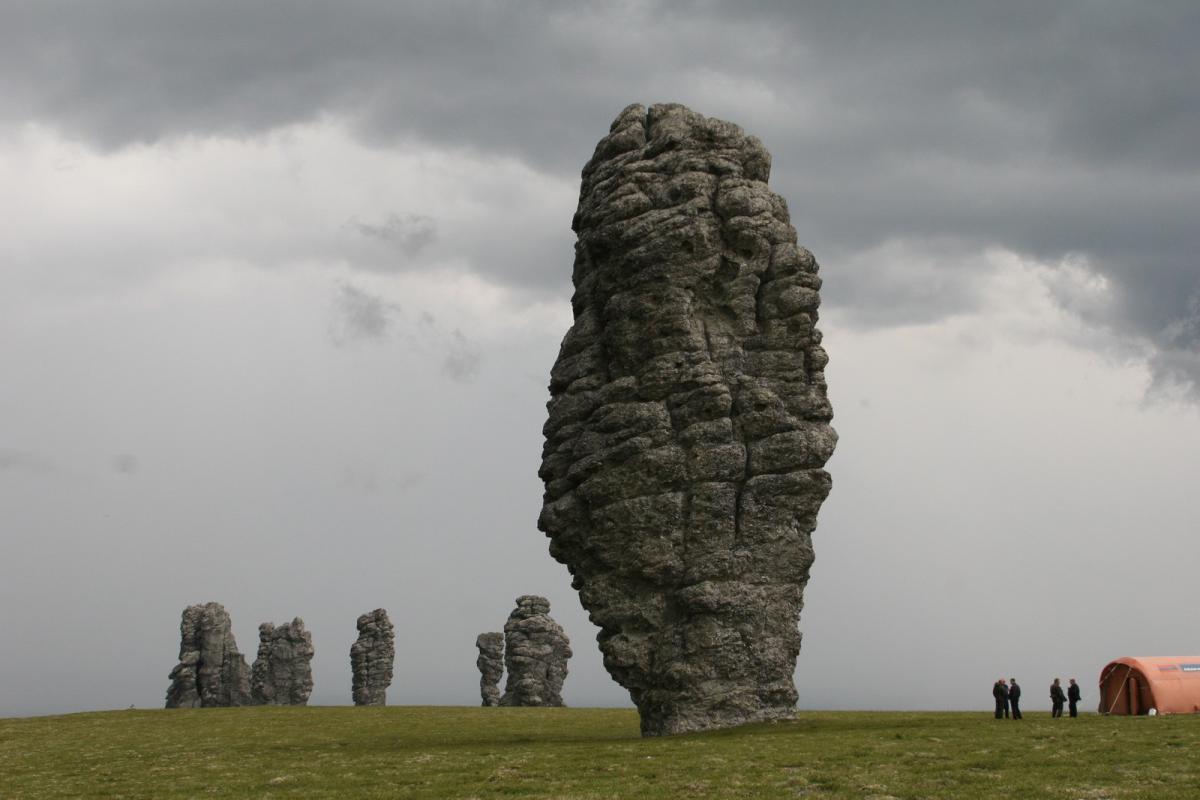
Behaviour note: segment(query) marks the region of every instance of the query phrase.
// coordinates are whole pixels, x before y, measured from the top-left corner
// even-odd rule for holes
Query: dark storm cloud
[[[910,3],[862,4],[542,4],[269,4],[9,4],[0,27],[0,91],[9,120],[37,119],[106,148],[189,134],[250,134],[331,114],[350,119],[361,136],[376,144],[415,139],[513,157],[559,175],[573,175],[615,113],[627,103],[676,100],[741,123],[764,140],[775,156],[774,188],[789,199],[799,234],[831,271],[892,240],[928,246],[935,261],[950,241],[965,253],[993,245],[1050,262],[1075,254],[1108,279],[1115,299],[1090,320],[1099,326],[1156,343],[1159,369],[1186,374],[1195,348],[1190,304],[1200,288],[1194,253],[1200,250],[1194,210],[1200,202],[1200,97],[1193,77],[1200,73],[1200,7],[1190,3]],[[938,317],[970,306],[981,266],[966,260],[956,270],[888,263],[830,279],[827,298],[865,325]],[[478,262],[478,270],[504,269],[503,281],[564,291],[567,266],[553,270],[530,258],[526,271]]]
[[[1186,313],[1168,325],[1163,336],[1164,344],[1155,356],[1155,380],[1160,387],[1173,390],[1180,389],[1188,393],[1195,399],[1200,399],[1200,302],[1200,291],[1191,295]]]

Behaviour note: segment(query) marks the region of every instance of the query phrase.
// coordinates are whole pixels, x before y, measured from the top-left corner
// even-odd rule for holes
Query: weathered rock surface
[[[480,633],[476,640],[476,646],[478,650],[477,665],[481,675],[480,682],[480,689],[483,706],[500,706],[501,694],[499,688],[499,682],[503,675],[504,665],[504,634],[497,632]]]
[[[271,623],[260,624],[258,653],[252,668],[251,679],[251,691],[254,703],[273,705],[306,705],[313,687],[311,663],[314,653],[311,634],[306,628],[302,619],[298,617],[291,622],[276,626]]]
[[[561,690],[567,674],[567,662],[572,654],[567,636],[561,627],[549,616],[550,604],[545,597],[524,595],[517,598],[516,605],[504,627],[504,663],[508,673],[505,691],[499,702],[503,706],[563,706]]]
[[[359,617],[357,621],[358,637],[350,652],[352,671],[352,692],[355,705],[364,706],[386,706],[386,691],[392,680],[394,661],[394,629],[384,609],[377,609]]]
[[[221,604],[213,602],[202,605],[189,606],[183,612],[180,626],[181,638],[179,662],[169,675],[171,682],[166,698],[166,708],[239,706],[252,704],[249,678],[250,672],[243,655],[239,652],[231,627],[230,616]]]
[[[823,371],[827,360],[816,325],[821,283],[812,253],[798,246],[785,201],[767,188],[771,157],[760,142],[733,124],[705,117],[678,105],[630,106],[619,115],[584,169],[576,218],[573,318],[552,371],[541,475],[546,488],[539,526],[550,538],[550,553],[569,568],[598,634],[606,668],[638,705],[644,735],[668,734],[788,716],[797,700],[792,674],[802,641],[797,626],[813,556],[811,536],[831,479],[822,468],[836,444]]]

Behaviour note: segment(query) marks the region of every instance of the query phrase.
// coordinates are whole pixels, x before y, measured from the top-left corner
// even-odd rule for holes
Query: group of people
[[[1020,706],[1021,688],[1014,677],[1008,681],[1002,678],[994,684],[993,695],[995,702],[995,719],[1009,718],[1022,719]],[[1064,704],[1069,705],[1069,717],[1078,717],[1078,704],[1081,698],[1081,690],[1074,678],[1069,679],[1069,686],[1064,694],[1059,678],[1055,678],[1050,687],[1050,697],[1052,704],[1052,717],[1057,718],[1062,716]]]

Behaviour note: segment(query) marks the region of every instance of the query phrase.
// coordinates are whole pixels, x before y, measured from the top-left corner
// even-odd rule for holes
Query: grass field
[[[102,797],[107,798],[277,797],[466,798],[503,797],[572,798],[1072,798],[1200,798],[1200,716],[1137,718],[1086,716],[1052,721],[1047,712],[1028,713],[1023,721],[995,721],[989,713],[801,712],[795,721],[749,726],[734,730],[650,740],[639,739],[636,712],[619,709],[492,709],[448,707],[324,708],[257,707],[233,709],[128,711],[0,720],[0,798]]]

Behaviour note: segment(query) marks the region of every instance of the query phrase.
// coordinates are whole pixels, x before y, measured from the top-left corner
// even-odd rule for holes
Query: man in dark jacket
[[[1066,698],[1061,686],[1059,678],[1055,678],[1050,688],[1050,697],[1052,701],[1052,718],[1061,718],[1064,702]]]
[[[1008,691],[1003,679],[999,679],[993,686],[993,696],[995,700],[995,719],[1001,719],[1007,716],[1008,706]]]
[[[1021,689],[1018,684],[1015,678],[1011,678],[1009,684],[1008,695],[1008,699],[1011,710],[1012,719],[1022,719],[1019,707],[1019,701],[1021,693]]]
[[[1081,698],[1081,692],[1080,688],[1077,684],[1075,678],[1069,679],[1069,686],[1067,692],[1067,698],[1069,702],[1069,716],[1073,718],[1078,716],[1077,705]]]

